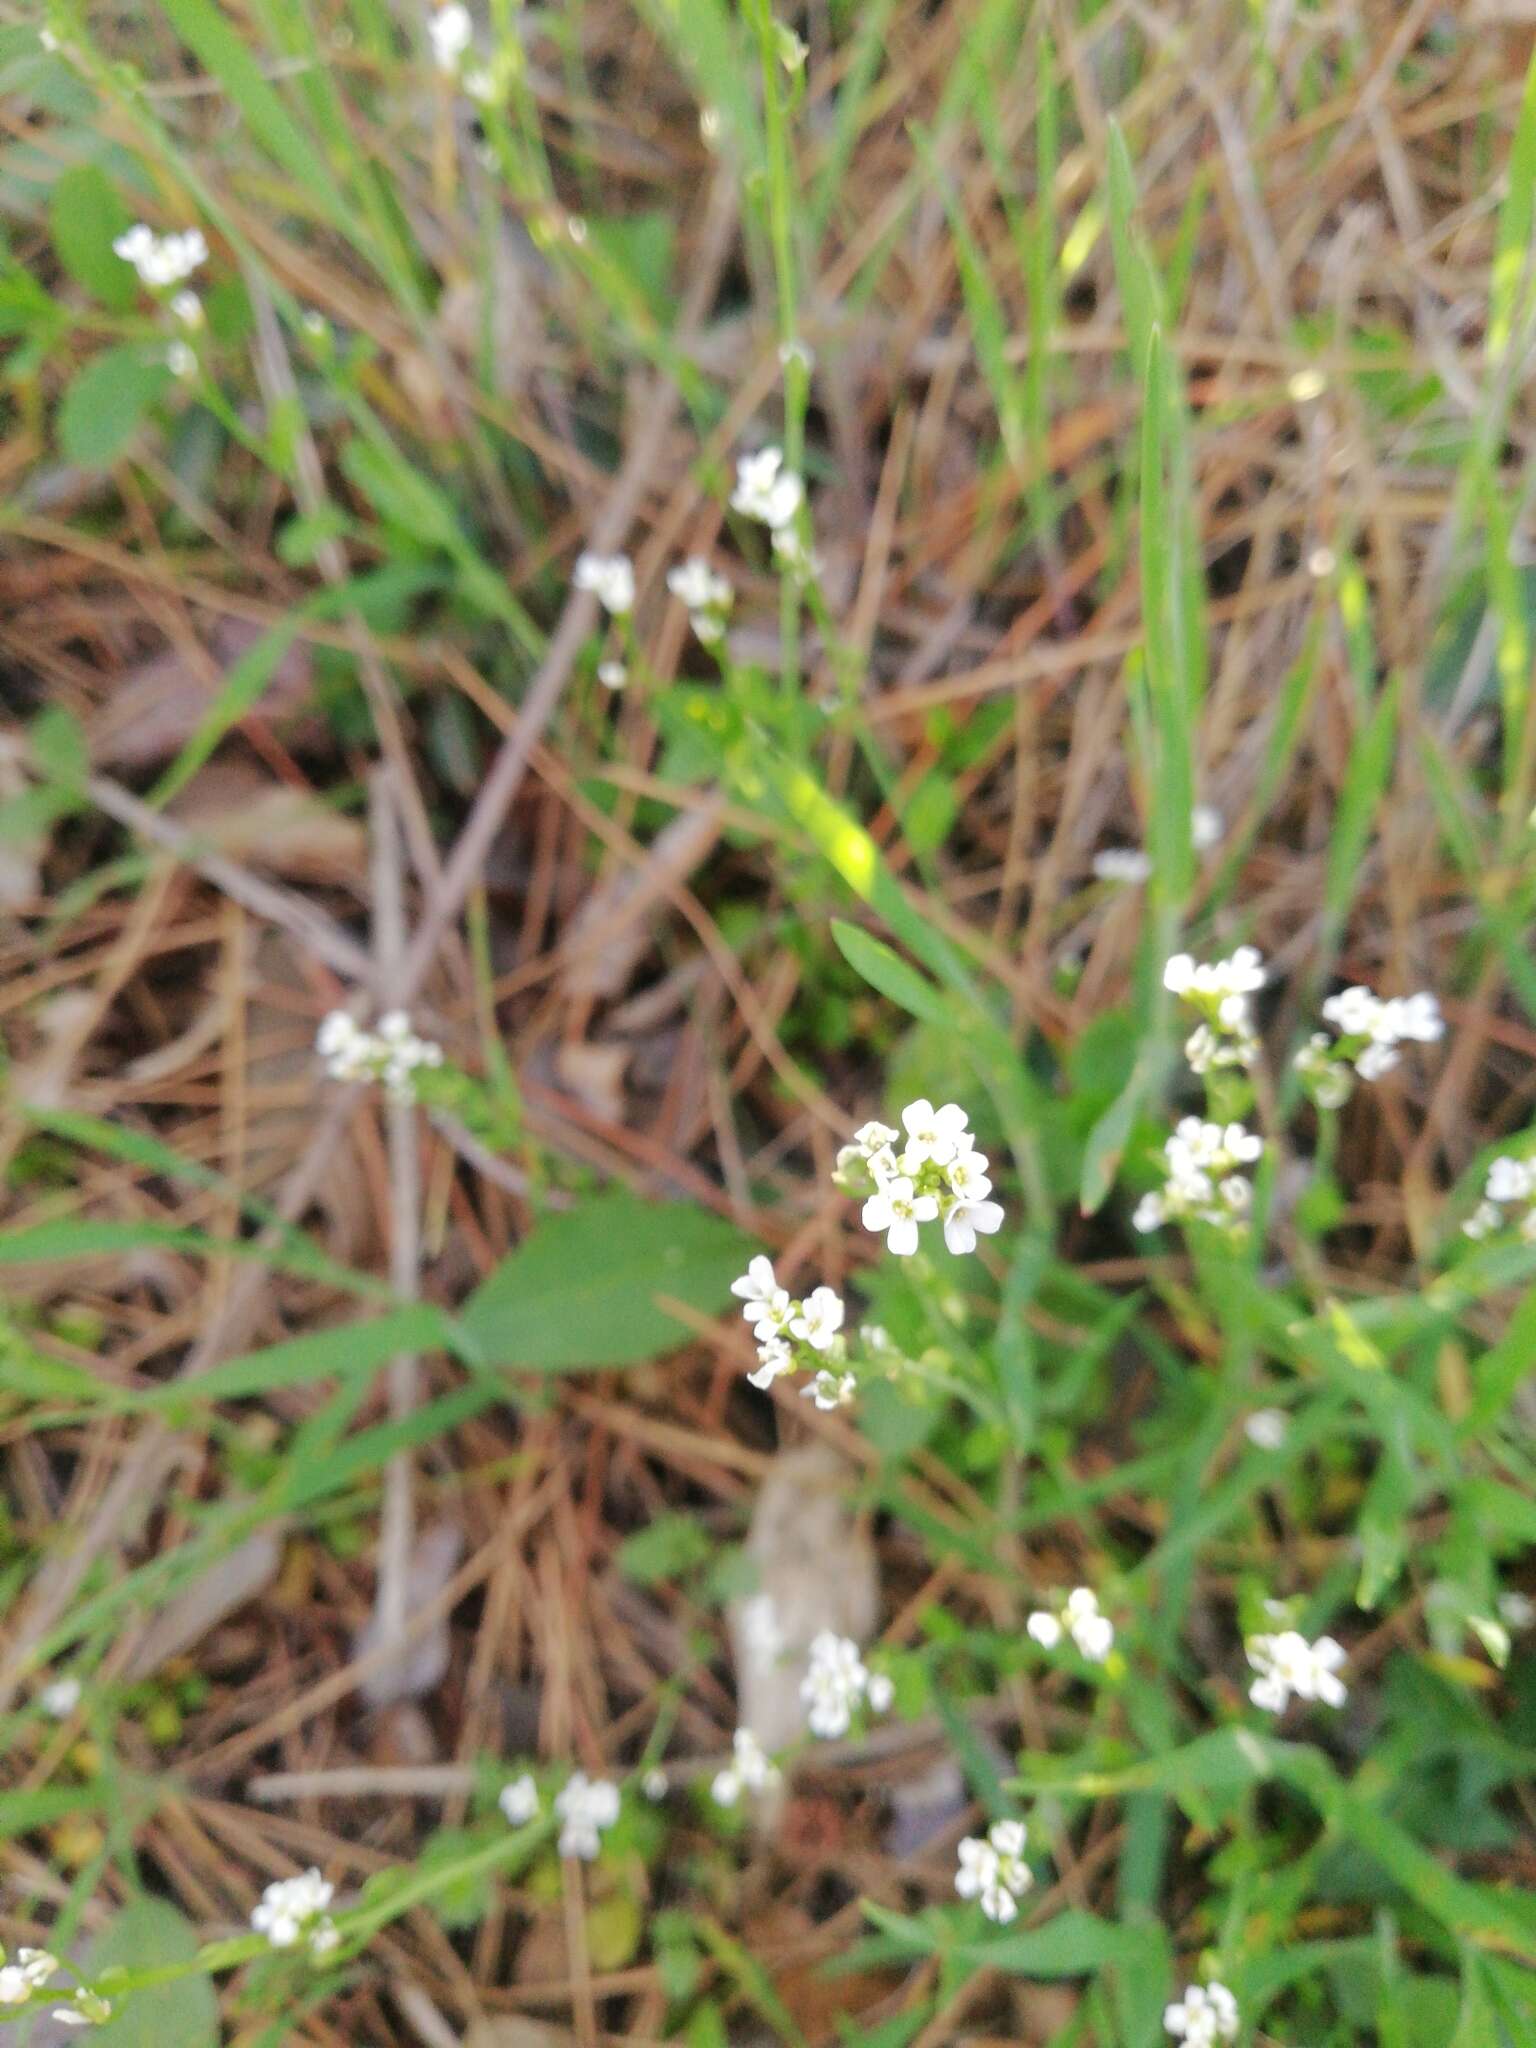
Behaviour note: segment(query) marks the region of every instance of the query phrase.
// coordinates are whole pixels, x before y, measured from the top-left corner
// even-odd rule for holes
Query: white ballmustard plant
[[[1103,1663],[1113,1648],[1115,1633],[1112,1623],[1101,1613],[1097,1596],[1091,1589],[1079,1586],[1054,1606],[1032,1612],[1026,1620],[1026,1632],[1045,1649],[1054,1649],[1068,1636],[1082,1656],[1090,1662]]]
[[[1337,1673],[1346,1660],[1346,1651],[1328,1635],[1311,1642],[1294,1629],[1275,1633],[1260,1633],[1247,1639],[1245,1647],[1248,1663],[1257,1675],[1248,1692],[1252,1703],[1276,1715],[1285,1711],[1293,1696],[1309,1702],[1316,1701],[1334,1708],[1343,1707],[1348,1691]]]
[[[984,1916],[997,1924],[1007,1924],[1016,1917],[1019,1901],[1033,1884],[1033,1875],[1024,1859],[1028,1828],[1021,1820],[1005,1820],[994,1823],[984,1838],[968,1837],[959,1843],[955,1888],[960,1897],[979,1901]]]
[[[415,1099],[415,1077],[419,1069],[440,1067],[443,1057],[441,1047],[416,1035],[405,1012],[392,1010],[381,1016],[374,1032],[363,1031],[345,1010],[332,1011],[322,1020],[315,1044],[331,1078],[345,1082],[380,1083],[393,1100],[407,1102]]]
[[[1378,1079],[1400,1064],[1403,1043],[1435,1043],[1445,1034],[1437,998],[1425,991],[1407,997],[1383,999],[1364,986],[1354,985],[1324,1001],[1321,1014],[1339,1035],[1331,1042],[1324,1033],[1313,1033],[1293,1062],[1306,1090],[1321,1108],[1336,1108],[1349,1098],[1355,1077],[1367,1081]]]
[[[856,1641],[822,1629],[809,1644],[808,1667],[800,1689],[801,1699],[807,1710],[807,1724],[812,1734],[824,1739],[836,1739],[848,1733],[855,1713],[862,1705],[881,1713],[889,1707],[892,1696],[891,1682],[881,1674],[870,1672],[864,1663]]]
[[[773,1788],[780,1782],[781,1773],[762,1747],[756,1735],[750,1728],[740,1727],[734,1732],[732,1763],[716,1775],[712,1783],[712,1796],[718,1804],[729,1807],[736,1805],[744,1791],[760,1796]]]
[[[578,558],[572,575],[575,589],[594,595],[604,610],[614,617],[624,617],[633,611],[636,588],[633,563],[624,554],[602,555],[585,550]]]
[[[1238,2004],[1232,1992],[1218,1981],[1207,1985],[1186,1987],[1178,2001],[1169,2005],[1164,2011],[1164,2028],[1169,2035],[1183,2042],[1186,2048],[1218,2048],[1218,2044],[1234,2042],[1238,2039],[1240,2019]]]
[[[46,1986],[51,1978],[59,1972],[60,1964],[52,1954],[41,1949],[23,1947],[18,1950],[15,1960],[0,1964],[0,2007],[25,2004],[35,1991]]]
[[[735,595],[729,582],[713,570],[704,558],[694,556],[670,570],[667,576],[668,589],[688,611],[694,634],[706,645],[717,643],[724,635],[726,618]]]
[[[512,1826],[518,1827],[526,1825],[536,1818],[540,1810],[540,1798],[537,1785],[531,1774],[525,1772],[502,1788],[498,1796],[498,1804],[503,1815]]]
[[[771,1262],[761,1254],[751,1260],[745,1273],[732,1283],[732,1291],[743,1304],[743,1316],[751,1326],[758,1348],[758,1366],[748,1375],[749,1383],[765,1391],[783,1374],[802,1369],[814,1370],[819,1376],[846,1362],[846,1341],[841,1334],[846,1312],[842,1299],[829,1286],[818,1286],[801,1301],[777,1283]]]
[[[737,482],[730,501],[733,509],[777,533],[793,525],[804,499],[804,489],[800,477],[785,469],[783,451],[774,445],[740,457],[737,464]]]
[[[208,247],[202,232],[195,228],[160,236],[147,223],[139,222],[117,236],[112,245],[115,254],[133,267],[143,284],[152,289],[167,289],[179,285],[207,261]]]
[[[446,75],[456,74],[473,41],[473,22],[468,8],[454,0],[449,0],[449,4],[437,7],[427,16],[427,33],[436,67]]]
[[[619,1818],[621,1803],[618,1787],[608,1780],[590,1780],[585,1773],[578,1772],[572,1776],[555,1799],[554,1808],[563,1823],[557,1848],[562,1857],[588,1861],[595,1860],[600,1852],[602,1833],[613,1826]]]
[[[329,1953],[337,1944],[339,1935],[328,1913],[335,1889],[313,1866],[301,1875],[269,1884],[251,1916],[252,1929],[264,1935],[273,1949],[288,1950],[304,1944],[315,1958]]]
[[[1250,1068],[1258,1056],[1258,1042],[1253,1026],[1250,1000],[1266,983],[1261,954],[1252,946],[1240,946],[1228,958],[1200,965],[1188,954],[1176,954],[1165,964],[1163,985],[1197,1013],[1201,1021],[1185,1044],[1185,1054],[1192,1069],[1200,1075],[1223,1067]]]
[[[851,1192],[866,1193],[861,1216],[866,1229],[884,1234],[891,1254],[907,1258],[919,1249],[921,1223],[940,1220],[947,1249],[958,1256],[975,1251],[978,1236],[996,1233],[1005,1218],[1001,1205],[992,1200],[987,1157],[977,1151],[964,1109],[951,1102],[936,1108],[927,1098],[918,1098],[902,1109],[900,1131],[877,1122],[866,1123],[838,1156],[835,1179]]]
[[[1186,1116],[1164,1145],[1164,1188],[1143,1196],[1133,1215],[1134,1227],[1145,1232],[1170,1222],[1198,1221],[1236,1238],[1245,1234],[1252,1197],[1251,1183],[1237,1170],[1256,1161],[1263,1152],[1263,1139],[1236,1122],[1223,1125]]]
[[[1464,1233],[1475,1240],[1485,1238],[1502,1229],[1514,1227],[1526,1242],[1536,1242],[1536,1162],[1506,1155],[1495,1158],[1488,1168],[1483,1199],[1463,1227]]]

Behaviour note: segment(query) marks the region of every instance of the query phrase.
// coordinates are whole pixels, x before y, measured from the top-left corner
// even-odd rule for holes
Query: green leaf
[[[704,1315],[715,1315],[730,1301],[730,1285],[756,1247],[731,1224],[692,1205],[651,1202],[623,1190],[600,1195],[569,1213],[546,1220],[490,1277],[467,1303],[462,1320],[490,1363],[526,1371],[559,1372],[638,1364],[674,1348],[685,1339],[688,1326],[661,1304],[669,1299]]]
[[[142,1995],[125,1997],[115,2018],[90,2031],[91,2042],[113,2048],[216,2048],[220,2038],[217,1996],[208,1977],[191,1975],[155,1986]],[[86,1968],[93,1978],[114,1965],[134,1972],[191,1961],[200,1945],[192,1924],[168,1901],[145,1896],[132,1901],[118,1913],[91,1945]]]
[[[943,994],[884,943],[842,920],[832,920],[832,937],[846,960],[868,984],[910,1014],[928,1023],[948,1025],[953,1021]]]
[[[131,311],[137,303],[139,285],[134,269],[115,253],[112,242],[131,225],[130,215],[106,175],[95,164],[82,164],[65,171],[55,182],[50,201],[49,224],[53,247],[64,270],[102,305],[115,312]]]
[[[618,1550],[618,1565],[625,1577],[645,1587],[680,1578],[684,1572],[708,1559],[716,1547],[713,1539],[694,1517],[679,1513],[661,1516],[626,1539]]]
[[[61,451],[69,461],[85,468],[107,468],[127,448],[151,406],[171,382],[171,374],[161,354],[139,343],[111,347],[93,358],[71,381],[58,408],[57,427]]]

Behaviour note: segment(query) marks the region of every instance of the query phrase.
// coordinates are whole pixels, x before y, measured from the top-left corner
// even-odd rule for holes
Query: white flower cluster
[[[812,1734],[825,1739],[836,1739],[848,1733],[855,1710],[863,1702],[875,1713],[888,1711],[894,1694],[891,1680],[882,1673],[871,1673],[863,1663],[857,1642],[824,1628],[810,1641],[808,1670],[801,1684],[800,1696],[807,1709],[807,1723]]]
[[[562,1857],[591,1861],[599,1855],[602,1832],[614,1825],[620,1814],[620,1795],[617,1786],[606,1780],[589,1780],[585,1773],[578,1772],[571,1777],[554,1801],[555,1810],[563,1822],[557,1848]]]
[[[601,555],[585,550],[578,558],[573,573],[575,589],[595,595],[603,609],[616,618],[628,615],[634,608],[636,587],[633,563],[623,554]]]
[[[312,1867],[301,1875],[269,1884],[251,1916],[252,1929],[264,1935],[273,1949],[290,1949],[304,1942],[313,1957],[324,1956],[337,1946],[341,1936],[327,1912],[335,1892],[331,1883],[323,1879],[318,1869]]]
[[[744,516],[765,525],[775,535],[793,526],[804,499],[804,489],[800,477],[784,468],[784,452],[774,445],[741,457],[737,464],[737,482],[730,501],[733,508]]]
[[[1094,857],[1092,868],[1096,879],[1120,884],[1139,885],[1151,878],[1151,858],[1143,849],[1135,847],[1116,847],[1102,850]],[[1222,816],[1212,805],[1197,804],[1191,814],[1191,839],[1196,851],[1206,851],[1218,842],[1224,828]]]
[[[1222,1125],[1191,1116],[1183,1118],[1164,1146],[1165,1186],[1142,1197],[1133,1215],[1134,1228],[1146,1232],[1171,1221],[1198,1220],[1237,1237],[1245,1231],[1252,1198],[1252,1184],[1235,1169],[1255,1162],[1263,1152],[1263,1139],[1237,1123]]]
[[[732,604],[734,593],[728,580],[714,571],[703,557],[692,557],[667,572],[668,590],[689,612],[692,629],[700,641],[707,645],[717,643],[724,636],[726,616]]]
[[[15,1962],[7,1962],[0,1966],[0,2006],[24,2004],[36,1989],[42,1988],[59,1971],[60,1965],[51,1953],[35,1948],[23,1947],[18,1950]]]
[[[381,1082],[393,1100],[407,1102],[415,1098],[413,1075],[420,1068],[440,1067],[443,1057],[441,1047],[414,1034],[407,1014],[398,1010],[381,1015],[375,1032],[364,1032],[345,1011],[337,1010],[323,1018],[315,1044],[331,1078],[346,1082]]]
[[[1188,1986],[1178,2001],[1169,2005],[1164,2011],[1164,2027],[1168,2034],[1183,2041],[1186,2048],[1217,2048],[1218,2043],[1235,2041],[1238,2037],[1240,2018],[1237,2002],[1231,1991],[1218,1981],[1204,1987]]]
[[[843,1382],[852,1376],[837,1374],[820,1363],[829,1356],[838,1365],[846,1361],[846,1343],[840,1334],[845,1316],[845,1304],[832,1288],[820,1285],[802,1300],[793,1297],[778,1284],[770,1260],[760,1253],[749,1262],[747,1271],[732,1283],[732,1291],[743,1303],[743,1316],[751,1326],[757,1342],[759,1365],[747,1378],[753,1386],[766,1390],[782,1374],[803,1367],[815,1368],[818,1377],[810,1390],[821,1407],[843,1406]]]
[[[1101,1613],[1097,1596],[1090,1588],[1081,1587],[1074,1590],[1054,1608],[1032,1611],[1026,1622],[1027,1633],[1045,1649],[1055,1649],[1067,1634],[1087,1661],[1100,1663],[1106,1660],[1113,1646],[1115,1633],[1112,1623]]]
[[[1323,1002],[1322,1015],[1339,1035],[1331,1042],[1325,1032],[1314,1033],[1295,1056],[1295,1067],[1316,1104],[1325,1108],[1340,1108],[1352,1092],[1354,1075],[1367,1082],[1380,1078],[1400,1064],[1400,1046],[1407,1042],[1433,1043],[1444,1035],[1444,1022],[1435,996],[1424,991],[1405,998],[1381,999],[1365,986],[1354,985]]]
[[[1248,1695],[1254,1704],[1277,1715],[1286,1709],[1292,1696],[1337,1708],[1343,1706],[1348,1691],[1337,1674],[1347,1655],[1340,1644],[1326,1635],[1311,1644],[1295,1629],[1250,1636],[1245,1645],[1248,1662],[1257,1675]]]
[[[1250,997],[1264,986],[1266,976],[1258,950],[1250,946],[1239,946],[1229,958],[1206,964],[1196,963],[1190,954],[1176,954],[1164,965],[1163,986],[1198,1012],[1202,1020],[1185,1044],[1185,1057],[1197,1075],[1227,1065],[1249,1069],[1257,1058],[1258,1044],[1252,1023]]]
[[[750,1728],[740,1727],[734,1732],[732,1764],[715,1775],[712,1785],[712,1796],[721,1806],[735,1806],[743,1791],[761,1795],[779,1784],[781,1773],[762,1747],[756,1735]]]
[[[427,30],[434,60],[439,70],[447,74],[456,74],[462,58],[471,46],[473,38],[473,23],[468,8],[454,0],[448,4],[438,7],[427,16]]]
[[[143,284],[155,290],[179,285],[207,260],[208,248],[202,232],[196,228],[160,236],[147,223],[139,222],[116,237],[112,245],[115,254],[134,268]]]
[[[1001,1925],[1012,1921],[1017,1913],[1017,1902],[1032,1885],[1033,1875],[1024,1859],[1028,1831],[1023,1820],[1006,1820],[993,1823],[985,1838],[967,1837],[959,1843],[955,1889],[962,1898],[979,1900],[984,1916]]]
[[[1536,1162],[1501,1155],[1489,1167],[1483,1199],[1463,1227],[1465,1235],[1480,1240],[1507,1226],[1511,1219],[1506,1210],[1523,1209],[1518,1222],[1519,1234],[1527,1241],[1536,1242]]]
[[[525,1826],[536,1818],[540,1810],[540,1799],[537,1785],[531,1774],[525,1772],[502,1788],[498,1796],[498,1804],[503,1815],[513,1827]]]
[[[904,1134],[878,1122],[867,1122],[837,1157],[839,1175],[866,1174],[874,1189],[863,1205],[862,1220],[868,1230],[885,1233],[890,1253],[908,1257],[918,1249],[920,1223],[941,1219],[945,1243],[952,1255],[974,1252],[978,1236],[996,1233],[1004,1218],[1003,1208],[992,1199],[987,1156],[977,1151],[964,1109],[952,1102],[937,1108],[921,1097],[900,1112]]]

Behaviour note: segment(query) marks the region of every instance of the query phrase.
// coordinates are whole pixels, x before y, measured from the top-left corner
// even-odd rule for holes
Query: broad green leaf
[[[98,353],[69,383],[58,409],[57,426],[61,450],[68,460],[86,468],[106,468],[126,450],[151,407],[173,379],[162,352],[141,344],[122,344]]]
[[[55,182],[49,208],[50,238],[63,269],[102,305],[115,312],[131,311],[137,303],[140,285],[132,267],[116,254],[112,242],[131,225],[131,216],[103,171],[94,164],[81,164],[64,171]]]
[[[208,1976],[189,1975],[124,1998],[115,2017],[89,2032],[92,2042],[110,2048],[217,2048],[221,2035],[216,1992]],[[167,1900],[145,1896],[129,1902],[92,1942],[86,1967],[93,1977],[113,1965],[136,1971],[189,1962],[201,1946],[193,1925]]]
[[[473,1295],[463,1311],[464,1324],[491,1364],[532,1372],[562,1372],[641,1363],[675,1348],[687,1336],[687,1326],[662,1305],[667,1298],[708,1317],[730,1303],[730,1284],[757,1247],[731,1224],[691,1204],[651,1202],[626,1191],[599,1195],[566,1214],[546,1219]]]

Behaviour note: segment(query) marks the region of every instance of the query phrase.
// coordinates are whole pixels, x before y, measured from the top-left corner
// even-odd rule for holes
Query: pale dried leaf
[[[207,716],[228,670],[262,637],[262,629],[244,620],[226,618],[216,621],[209,633],[207,674],[200,672],[174,647],[120,678],[87,727],[91,758],[97,767],[144,768],[169,759],[192,737]],[[308,648],[295,642],[279,660],[260,700],[261,714],[268,719],[289,717],[310,701],[312,678]]]
[[[277,1530],[263,1528],[196,1578],[158,1614],[133,1651],[122,1676],[130,1683],[147,1679],[171,1660],[203,1640],[219,1623],[262,1592],[276,1580],[281,1560],[281,1546]]]
[[[199,771],[169,808],[179,821],[193,829],[208,847],[244,864],[295,880],[323,883],[357,882],[364,875],[367,833],[361,821],[344,815],[302,790],[273,781],[253,764],[234,760],[209,763]]]
[[[624,1103],[623,1081],[630,1056],[629,1048],[605,1042],[584,1043],[561,1044],[555,1053],[554,1070],[563,1088],[604,1120],[614,1123],[622,1122]]]

